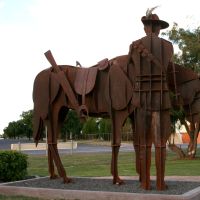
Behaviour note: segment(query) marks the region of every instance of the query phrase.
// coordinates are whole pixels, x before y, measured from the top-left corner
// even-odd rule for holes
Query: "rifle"
[[[57,81],[59,82],[61,86],[64,91],[64,92],[67,96],[72,106],[76,111],[79,117],[80,117],[80,114],[81,110],[79,109],[79,105],[74,92],[66,76],[59,66],[57,64],[50,50],[49,50],[45,53],[44,53],[47,59],[52,66],[55,72]]]

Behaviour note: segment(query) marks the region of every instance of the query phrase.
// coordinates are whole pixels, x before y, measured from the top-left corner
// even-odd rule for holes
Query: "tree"
[[[111,120],[109,119],[102,118],[98,118],[97,122],[98,124],[98,130],[99,138],[103,138],[105,140],[109,140],[110,138],[111,133],[112,129],[112,127]]]
[[[133,131],[136,131],[134,130],[133,129],[132,123],[130,118],[127,118],[127,119],[122,128],[122,140],[127,140],[125,141],[133,140]]]
[[[4,137],[7,138],[7,137],[10,138],[14,138],[14,139],[24,136],[24,127],[25,129],[23,122],[20,120],[16,121],[14,121],[9,123],[8,126],[9,127],[4,128]]]
[[[32,122],[33,118],[33,110],[31,110],[27,111],[22,112],[22,114],[20,115],[22,123],[24,124],[24,132],[26,136],[27,137],[28,137],[30,141],[31,136],[32,138],[33,130],[33,126]]]
[[[174,23],[172,29],[162,34],[163,35],[168,36],[169,38],[173,43],[174,44],[179,46],[177,47],[181,50],[177,53],[175,53],[174,60],[175,58],[175,62],[183,65],[186,67],[188,67],[199,73],[200,73],[200,27],[196,28],[197,29],[192,30],[180,28],[179,27],[177,23]]]
[[[64,122],[61,129],[61,137],[63,140],[67,140],[66,139],[68,135],[68,139],[71,133],[73,138],[74,137],[80,135],[83,125],[80,121],[78,117],[76,112],[73,110],[69,110]]]
[[[84,122],[83,128],[82,130],[83,134],[94,134],[98,133],[98,127],[97,118],[89,117],[86,122],[85,124]]]
[[[22,112],[22,114],[20,116],[21,119],[16,121],[10,122],[6,128],[4,128],[4,137],[12,138],[27,137],[30,139],[32,137],[33,129],[32,122],[33,114],[33,110],[29,110],[29,111]]]

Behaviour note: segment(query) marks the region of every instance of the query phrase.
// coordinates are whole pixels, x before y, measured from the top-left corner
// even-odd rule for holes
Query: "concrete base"
[[[92,191],[74,190],[52,189],[39,188],[21,187],[9,186],[4,183],[5,184],[0,184],[0,194],[9,195],[21,195],[25,196],[38,197],[46,199],[59,199],[76,200],[74,199],[83,200],[97,200],[101,199],[106,200],[140,200],[200,200],[200,187],[198,187],[185,193],[181,195],[177,195],[155,194],[150,194],[134,193],[114,192]],[[166,177],[166,180],[170,180],[171,181],[175,180],[184,181],[200,181],[200,177]],[[135,177],[127,177],[130,179],[137,178]]]

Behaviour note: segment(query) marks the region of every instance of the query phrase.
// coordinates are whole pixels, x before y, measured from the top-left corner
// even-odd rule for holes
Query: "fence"
[[[101,140],[110,141],[112,137],[112,134],[110,133],[103,133],[99,134],[83,134],[78,137],[74,138],[77,140]],[[123,132],[122,135],[122,141],[133,141],[133,133],[131,132]]]

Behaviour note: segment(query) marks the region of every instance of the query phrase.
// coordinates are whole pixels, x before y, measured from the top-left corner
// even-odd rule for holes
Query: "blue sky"
[[[0,67],[1,71],[0,76],[0,89],[1,93],[0,108],[0,135],[9,122],[18,120],[22,112],[33,108],[32,95],[33,82],[36,75],[42,70],[50,66],[45,58],[43,53],[51,49],[58,64],[66,64],[75,65],[76,60],[80,61],[82,65],[88,67],[95,64],[106,57],[110,59],[119,55],[127,54],[129,48],[129,44],[140,37],[144,36],[142,24],[140,20],[148,8],[160,5],[155,12],[159,15],[160,18],[166,20],[171,25],[176,21],[182,28],[196,28],[200,23],[199,1],[195,0],[186,1],[178,0],[174,1],[158,0],[142,0],[138,1],[128,0],[30,0],[0,0]]]
[[[0,6],[1,10],[0,15],[0,23],[5,24],[14,24],[12,23],[19,24],[24,23],[29,23],[29,19],[30,21],[32,17],[31,16],[29,13],[29,5],[33,4],[35,3],[31,0],[7,0],[5,1],[0,1]]]

